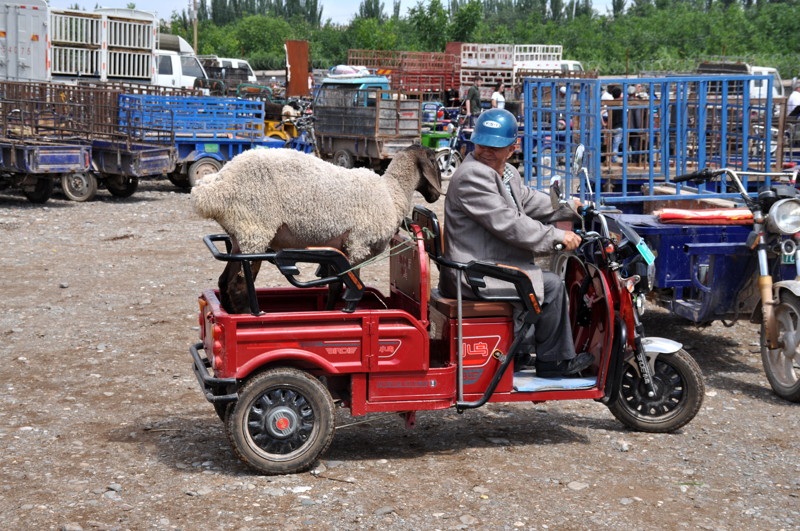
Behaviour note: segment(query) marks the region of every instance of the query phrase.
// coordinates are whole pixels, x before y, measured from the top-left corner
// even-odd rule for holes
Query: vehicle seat
[[[511,303],[467,300],[462,300],[462,317],[467,318],[498,317],[504,317],[511,318],[513,314],[513,307]],[[431,303],[436,310],[448,317],[454,319],[457,317],[457,299],[444,297],[438,289],[432,289],[430,299]]]
[[[427,253],[437,264],[443,257],[443,241],[441,228],[435,213],[424,207],[416,206],[413,211],[412,216],[413,223],[420,227],[425,232],[424,246]],[[513,305],[507,302],[491,301],[481,301],[462,299],[462,316],[466,318],[487,317],[511,317],[513,312]],[[445,297],[438,289],[432,289],[430,293],[430,304],[443,314],[451,318],[457,318],[457,299]]]

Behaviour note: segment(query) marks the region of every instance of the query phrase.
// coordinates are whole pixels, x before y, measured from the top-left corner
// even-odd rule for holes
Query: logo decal
[[[487,120],[483,122],[483,126],[494,129],[498,129],[501,128],[501,124],[498,122],[491,120]]]

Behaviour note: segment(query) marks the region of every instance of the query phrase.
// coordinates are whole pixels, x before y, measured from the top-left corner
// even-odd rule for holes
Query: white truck
[[[133,9],[99,8],[92,12],[51,9],[44,0],[10,0],[0,5],[0,79],[15,81],[51,81],[55,82],[106,81],[134,82],[174,87],[192,87],[196,77],[206,77],[202,67],[187,42],[182,50],[159,49],[158,22],[154,14]]]
[[[704,61],[698,65],[696,72],[702,74],[737,75],[768,76],[772,78],[772,98],[781,98],[785,96],[784,85],[777,69],[772,67],[758,66],[754,66],[744,62],[734,61]],[[767,99],[767,83],[762,80],[754,80],[750,82],[750,95],[751,99]]]

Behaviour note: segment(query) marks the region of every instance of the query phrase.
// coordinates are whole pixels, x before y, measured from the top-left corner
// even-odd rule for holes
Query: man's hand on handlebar
[[[578,248],[582,240],[580,236],[574,232],[568,231],[565,235],[562,241],[563,248],[568,251],[574,250]]]

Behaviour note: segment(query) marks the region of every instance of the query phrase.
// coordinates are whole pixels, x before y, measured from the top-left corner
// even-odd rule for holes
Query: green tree
[[[378,0],[362,0],[358,10],[357,18],[366,19],[375,19],[379,21],[385,20],[386,16],[384,12],[384,4]]]
[[[416,36],[420,49],[430,51],[439,51],[443,50],[447,40],[446,31],[448,23],[448,15],[442,5],[440,0],[431,0],[426,7],[421,0],[413,7],[409,9],[408,15],[409,21],[416,32]]]
[[[469,2],[458,9],[452,17],[452,21],[449,27],[448,34],[451,40],[458,42],[473,42],[473,37],[483,18],[483,7],[480,0],[470,0]]]

